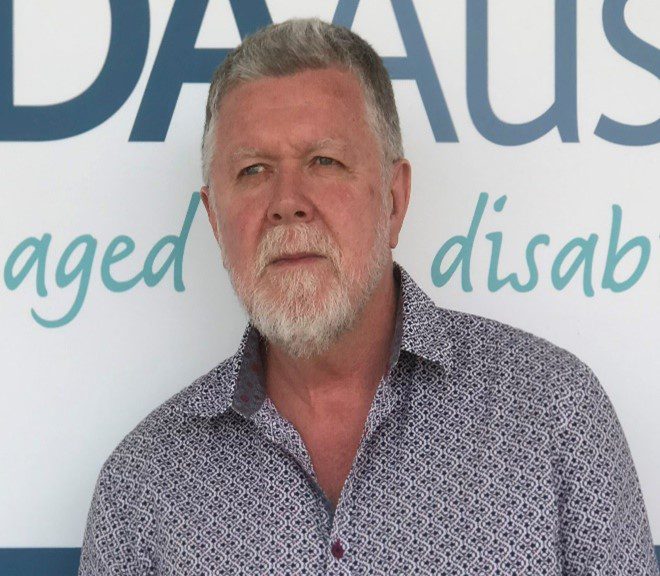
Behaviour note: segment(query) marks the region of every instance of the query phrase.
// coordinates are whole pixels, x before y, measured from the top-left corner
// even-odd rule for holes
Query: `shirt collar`
[[[252,325],[248,324],[235,354],[195,381],[178,395],[179,406],[187,414],[202,417],[212,417],[221,414],[231,407],[245,416],[249,416],[258,410],[266,397],[262,381],[263,368],[260,351],[261,335]],[[390,363],[394,367],[403,351],[443,366],[445,370],[451,370],[451,343],[447,332],[448,326],[447,311],[437,307],[398,263],[394,263],[394,273],[398,288],[397,313]]]

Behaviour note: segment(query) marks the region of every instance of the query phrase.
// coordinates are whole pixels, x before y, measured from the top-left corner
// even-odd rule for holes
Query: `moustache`
[[[288,226],[277,226],[267,231],[262,238],[258,246],[256,268],[257,276],[261,276],[269,265],[277,260],[301,254],[319,256],[327,258],[337,271],[339,267],[341,254],[336,244],[329,235],[323,232],[316,227],[305,224],[295,224]]]

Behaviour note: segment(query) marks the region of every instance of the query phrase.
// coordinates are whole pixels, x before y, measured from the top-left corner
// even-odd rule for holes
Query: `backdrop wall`
[[[495,318],[537,334],[573,352],[592,367],[612,400],[629,442],[640,479],[656,543],[660,543],[660,400],[659,307],[660,161],[660,4],[655,0],[521,0],[504,2],[481,0],[298,0],[0,0],[0,314],[0,548],[79,547],[97,473],[112,449],[148,412],[235,351],[246,320],[226,276],[197,191],[200,185],[199,146],[210,73],[242,36],[269,22],[296,16],[317,16],[346,25],[367,38],[385,59],[394,81],[407,155],[413,166],[413,195],[396,257],[439,305]]]

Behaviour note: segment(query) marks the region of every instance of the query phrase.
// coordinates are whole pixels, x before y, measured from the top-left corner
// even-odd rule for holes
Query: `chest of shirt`
[[[551,537],[557,520],[553,491],[551,444],[542,425],[517,413],[515,419],[498,398],[488,399],[488,384],[458,391],[442,381],[432,392],[415,378],[393,380],[394,395],[388,399],[390,410],[364,438],[351,467],[334,518],[310,468],[301,438],[286,421],[271,423],[276,433],[234,414],[221,417],[168,454],[145,496],[154,512],[160,574],[262,574],[314,574],[337,573],[365,574],[424,573],[423,567],[450,571],[463,566],[457,574],[488,573],[488,566],[525,566],[528,572],[511,569],[506,574],[535,573],[530,561],[552,574],[557,562]],[[341,542],[341,558],[332,545]]]

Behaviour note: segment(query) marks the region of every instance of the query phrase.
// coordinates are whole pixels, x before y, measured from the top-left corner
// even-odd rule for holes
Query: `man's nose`
[[[291,224],[301,222],[308,222],[313,218],[314,208],[308,197],[303,175],[297,169],[281,169],[275,177],[273,183],[272,197],[268,209],[268,220],[274,224]]]

